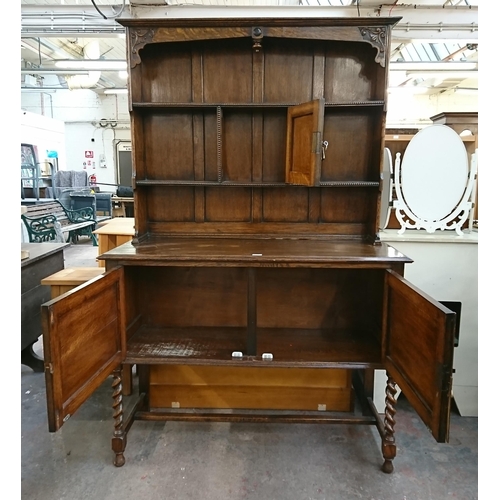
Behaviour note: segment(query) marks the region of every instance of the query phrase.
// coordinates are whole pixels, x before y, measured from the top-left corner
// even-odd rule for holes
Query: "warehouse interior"
[[[479,192],[481,202],[482,244],[492,243],[489,203],[490,172],[478,174],[479,49],[478,0],[419,0],[415,2],[358,0],[21,0],[19,10],[21,29],[21,86],[10,74],[8,89],[20,100],[9,104],[20,118],[21,145],[34,146],[40,184],[22,170],[22,206],[34,197],[34,206],[59,196],[55,182],[65,170],[78,173],[97,201],[108,203],[94,237],[77,237],[60,252],[66,270],[91,268],[89,276],[100,276],[105,268],[98,255],[136,236],[138,198],[134,198],[134,146],[141,137],[130,118],[132,106],[130,68],[125,25],[150,20],[184,21],[238,19],[365,18],[369,19],[401,17],[392,29],[386,84],[385,144],[392,172],[381,179],[394,179],[409,143],[422,132],[446,126],[465,147],[468,168],[465,192],[445,231],[424,223],[415,231],[409,207],[397,204],[397,187],[381,181],[382,201],[379,238],[415,261],[406,268],[404,277],[436,300],[461,304],[459,336],[455,339],[453,383],[448,443],[437,443],[403,391],[398,399],[395,418],[397,454],[392,475],[380,471],[383,462],[376,426],[215,421],[136,421],[128,437],[126,465],[115,467],[112,446],[116,378],[109,377],[57,432],[49,432],[50,422],[42,336],[33,346],[36,355],[43,359],[40,371],[21,361],[20,443],[8,480],[21,499],[110,499],[129,497],[160,499],[381,499],[474,499],[487,487],[484,459],[479,468],[479,328],[488,320],[483,314],[492,300],[484,292],[478,309],[478,258]],[[383,417],[386,379],[384,371],[376,369],[374,404]],[[118,222],[129,221],[119,241],[102,229],[106,218]],[[493,65],[483,64],[482,95],[488,95]],[[485,125],[482,158],[489,158],[490,132]],[[133,397],[123,393],[123,412],[135,411]],[[141,379],[134,367],[131,373],[133,395],[140,389]],[[425,199],[430,200],[441,187],[431,183]],[[483,59],[489,60],[494,45],[485,42]],[[22,246],[32,239],[22,223]],[[482,28],[494,15],[482,10]],[[16,25],[10,40],[19,36]]]

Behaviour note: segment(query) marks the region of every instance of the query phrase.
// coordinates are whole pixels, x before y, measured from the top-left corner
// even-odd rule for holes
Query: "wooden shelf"
[[[240,103],[228,102],[213,103],[201,102],[133,102],[131,107],[138,109],[145,109],[188,108],[215,108],[219,107],[230,108],[252,109],[265,108],[286,108],[299,105],[299,102],[278,102],[274,103],[254,102],[250,103],[244,102]],[[385,101],[381,100],[373,101],[332,102],[325,102],[325,107],[377,107],[384,106]]]
[[[206,266],[222,268],[227,267],[269,267],[269,265],[284,267],[288,266],[313,268],[316,264],[324,268],[339,268],[343,267],[356,268],[384,269],[398,263],[410,263],[410,258],[384,245],[374,245],[351,238],[343,239],[328,238],[324,240],[315,232],[310,239],[293,237],[285,238],[273,238],[249,236],[233,238],[217,236],[192,237],[151,235],[139,245],[127,244],[112,249],[99,257],[105,260],[127,261],[128,264],[149,265],[156,262],[166,266]]]
[[[168,328],[152,327],[142,327],[127,343],[127,363],[152,364],[164,364],[223,365],[255,367],[273,366],[282,367],[363,368],[381,368],[380,347],[375,338],[365,331],[334,331],[325,329],[311,330],[302,329],[258,328],[256,333],[257,351],[256,355],[246,355],[247,328],[227,327]],[[273,353],[273,361],[268,361],[262,359],[262,353]],[[232,358],[233,351],[243,352],[243,358]]]
[[[288,188],[293,187],[303,187],[305,186],[276,182],[246,182],[236,182],[226,181],[220,182],[216,181],[168,180],[136,180],[135,182],[136,186],[196,186],[219,187],[251,187],[260,188],[273,187],[271,188],[280,187]],[[364,187],[374,187],[379,188],[380,182],[376,181],[326,181],[320,183],[319,187],[351,187],[355,188]]]

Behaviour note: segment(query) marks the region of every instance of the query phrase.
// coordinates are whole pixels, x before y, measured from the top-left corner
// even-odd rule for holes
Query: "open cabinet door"
[[[121,363],[125,354],[125,341],[124,290],[123,267],[112,270],[42,305],[43,340],[49,431],[54,433],[71,416]]]
[[[315,186],[319,185],[321,170],[322,149],[324,121],[324,100],[323,98],[288,108],[287,121],[286,166],[286,183],[307,186]]]
[[[456,314],[416,288],[398,274],[389,270],[386,276],[386,309],[383,348],[383,359],[386,371],[391,375],[415,410],[430,430],[438,442],[448,442],[451,396],[454,337]]]

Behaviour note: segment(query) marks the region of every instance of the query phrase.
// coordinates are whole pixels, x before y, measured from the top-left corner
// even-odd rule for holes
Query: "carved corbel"
[[[361,27],[359,28],[362,38],[370,43],[377,50],[377,54],[374,60],[379,63],[384,68],[386,64],[385,58],[386,60],[387,31],[385,27]]]
[[[130,28],[130,64],[132,68],[141,63],[139,52],[146,44],[151,43],[154,37],[156,30],[152,29],[136,29]]]

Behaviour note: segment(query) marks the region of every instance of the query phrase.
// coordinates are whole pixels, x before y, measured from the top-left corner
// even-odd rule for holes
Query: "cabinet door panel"
[[[324,100],[323,98],[288,108],[287,123],[286,160],[286,183],[310,186],[315,186],[319,184],[321,173],[321,160],[324,120]]]
[[[416,411],[431,431],[438,443],[448,441],[454,337],[456,314],[420,291],[395,272],[387,270],[386,283],[386,310],[383,349],[383,360],[387,371],[392,376]]]
[[[51,432],[57,431],[63,424],[90,396],[123,360],[125,352],[125,332],[123,268],[117,268],[98,277],[42,305],[42,313],[45,371],[49,428]]]

